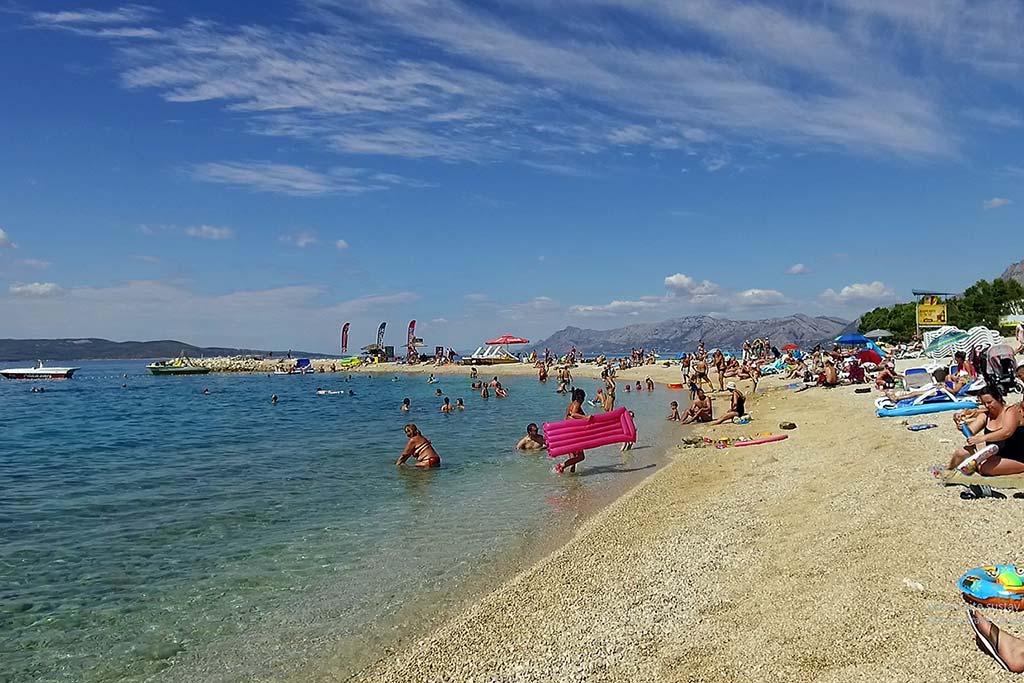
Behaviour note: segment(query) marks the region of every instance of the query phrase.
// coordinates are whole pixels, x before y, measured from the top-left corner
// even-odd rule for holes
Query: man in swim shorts
[[[698,388],[696,394],[696,398],[681,419],[681,424],[689,424],[695,422],[709,422],[712,418],[712,405],[711,400],[702,388]]]
[[[530,423],[526,429],[526,435],[516,445],[516,450],[527,451],[534,451],[546,448],[546,444],[545,437],[540,432],[536,423]]]

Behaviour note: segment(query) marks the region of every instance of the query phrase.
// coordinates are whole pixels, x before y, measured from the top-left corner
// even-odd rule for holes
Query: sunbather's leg
[[[979,472],[986,476],[998,476],[1024,473],[1024,463],[1013,459],[1000,457],[995,455],[985,461],[979,468]]]
[[[1016,673],[1024,672],[1024,641],[1012,635],[1000,630],[998,637],[994,637],[993,624],[977,610],[970,610],[981,635],[997,648],[998,653],[1010,670]]]

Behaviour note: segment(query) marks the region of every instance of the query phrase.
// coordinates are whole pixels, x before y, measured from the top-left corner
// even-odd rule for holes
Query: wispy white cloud
[[[983,210],[988,210],[1000,208],[1012,204],[1011,199],[999,197],[994,197],[983,201],[982,206]]]
[[[304,231],[294,234],[289,234],[283,235],[279,238],[282,243],[295,246],[299,248],[304,248],[318,244],[319,242],[318,238],[311,232]]]
[[[37,270],[44,270],[49,268],[52,264],[50,261],[28,258],[21,261],[24,266]]]
[[[350,247],[347,241],[343,239],[339,239],[334,242],[335,248],[340,251],[342,250],[346,250]]]
[[[0,228],[0,248],[14,248],[15,246],[4,229]]]
[[[131,257],[135,259],[146,263],[155,264],[160,263],[160,258],[156,256],[150,255],[141,254],[136,254]]]
[[[801,263],[796,263],[787,269],[786,273],[790,275],[800,275],[807,274],[811,271],[805,264]]]
[[[234,238],[234,232],[231,228],[208,225],[202,225],[198,226],[192,226],[184,228],[184,233],[189,236],[203,239],[214,240],[225,240]]]
[[[784,305],[792,303],[787,297],[777,290],[771,289],[762,289],[754,288],[739,292],[734,295],[732,300],[735,305],[741,307],[754,307],[775,306]]]
[[[60,286],[52,282],[34,282],[32,283],[17,283],[10,285],[9,290],[10,294],[19,297],[28,297],[32,298],[39,297],[48,297],[60,295],[64,291]]]
[[[669,1],[571,0],[554,8],[536,1],[524,2],[517,13],[499,13],[489,6],[455,0],[393,0],[389,2],[318,0],[304,4],[296,22],[232,26],[194,19],[174,25],[162,20],[154,30],[139,24],[155,17],[149,9],[130,5],[111,12],[36,12],[38,25],[86,27],[118,38],[124,87],[154,91],[172,103],[219,103],[251,133],[300,139],[345,155],[441,160],[454,163],[517,160],[547,172],[579,175],[591,171],[590,155],[616,147],[646,147],[654,151],[697,152],[708,170],[746,166],[740,157],[765,146],[844,150],[849,153],[924,157],[956,154],[964,143],[957,124],[968,119],[1004,126],[1018,125],[1019,115],[976,97],[965,108],[963,88],[946,88],[944,79],[922,79],[907,51],[947,67],[1003,77],[1024,69],[1021,11],[1008,0],[967,3],[957,0],[919,4],[840,0],[831,8],[787,8],[722,0]],[[398,185],[366,174],[354,178],[283,165],[221,162],[195,168],[197,178],[253,189],[303,196],[360,192]],[[655,27],[640,46],[617,26]]]
[[[514,320],[526,318],[551,313],[560,309],[559,305],[554,299],[544,296],[539,296],[527,301],[509,305],[499,311],[501,315],[509,319]]]
[[[66,25],[83,25],[131,24],[148,20],[156,13],[155,9],[143,5],[129,4],[113,10],[106,11],[89,9],[80,10],[49,12],[43,11],[31,13],[31,18],[35,21],[43,24]]]
[[[870,283],[855,283],[844,287],[837,292],[831,288],[825,290],[819,297],[826,303],[842,305],[882,303],[895,300],[895,292],[881,281],[874,281]]]
[[[426,187],[431,185],[394,174],[376,173],[367,169],[344,167],[336,167],[324,172],[312,170],[299,166],[258,161],[254,162],[238,162],[225,161],[199,164],[192,169],[192,177],[199,181],[229,185],[237,188],[295,196],[315,196],[336,194],[353,195],[399,186]]]

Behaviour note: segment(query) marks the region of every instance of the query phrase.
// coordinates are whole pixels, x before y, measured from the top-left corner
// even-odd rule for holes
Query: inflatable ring
[[[990,565],[970,570],[959,579],[958,588],[966,601],[979,605],[1012,610],[1024,610],[1024,568],[1018,568],[1014,565]]]

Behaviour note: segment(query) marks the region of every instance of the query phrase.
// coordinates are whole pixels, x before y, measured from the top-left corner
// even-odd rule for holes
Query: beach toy
[[[965,437],[969,439],[972,435],[973,436],[967,424],[961,424],[960,428]]]
[[[681,383],[666,383],[666,388],[670,390],[680,390],[684,388],[684,385]]]
[[[998,444],[990,444],[970,456],[957,466],[957,470],[964,474],[974,474],[982,464],[989,458],[997,453],[999,449]]]
[[[911,425],[906,428],[910,431],[920,431],[929,429],[937,427],[938,425],[931,423],[923,424]]]
[[[973,401],[961,401],[955,402],[947,401],[945,402],[927,403],[919,405],[913,405],[894,408],[878,409],[875,413],[880,417],[895,417],[919,415],[947,411],[974,408],[978,407],[977,403]]]
[[[958,581],[958,588],[966,601],[983,606],[1014,610],[1024,610],[1024,569],[1020,569],[1013,565],[991,565],[973,569],[965,573]]]
[[[632,418],[624,406],[609,412],[590,416],[586,419],[575,419],[543,424],[543,430],[547,442],[549,457],[555,457],[570,453],[617,443],[635,442],[637,433]]]
[[[748,446],[781,441],[789,438],[790,437],[784,434],[782,435],[777,435],[746,441],[735,442],[733,445],[738,447],[741,446]]]

